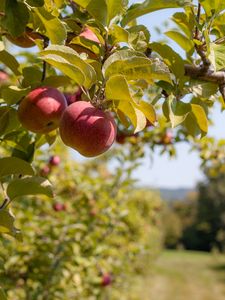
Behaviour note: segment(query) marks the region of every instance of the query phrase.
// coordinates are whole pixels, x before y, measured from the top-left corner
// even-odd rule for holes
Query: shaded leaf
[[[27,7],[24,3],[19,2],[16,0],[7,0],[5,6],[5,16],[1,19],[1,23],[3,26],[11,35],[16,37],[21,35],[25,30],[26,24],[28,23],[29,19],[29,11]]]
[[[44,178],[40,177],[28,177],[26,178],[16,179],[9,182],[6,193],[11,200],[17,197],[31,195],[35,195],[39,194],[48,196],[49,197],[53,197],[53,194],[52,187],[49,181]]]
[[[21,231],[16,228],[14,226],[15,217],[13,215],[10,210],[6,209],[1,209],[0,212],[0,233],[3,233],[8,234],[14,237],[20,241],[22,241]]]
[[[3,51],[0,51],[0,61],[6,66],[16,75],[20,75],[21,73],[19,69],[20,65],[17,61],[15,57],[5,50],[1,50]]]
[[[152,43],[151,46],[152,50],[158,53],[162,58],[169,68],[174,74],[177,78],[182,78],[184,75],[184,62],[180,55],[175,52],[172,48],[167,45],[158,43]]]
[[[0,159],[0,177],[11,175],[34,175],[34,171],[30,164],[27,162],[23,160],[16,157],[6,157]]]

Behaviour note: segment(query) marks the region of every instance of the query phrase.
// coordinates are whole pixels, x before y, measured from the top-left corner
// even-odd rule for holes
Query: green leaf
[[[199,1],[203,7],[207,15],[210,16],[212,15],[217,14],[225,9],[225,4],[224,0],[199,0]]]
[[[129,118],[131,122],[134,127],[134,132],[136,133],[142,130],[146,127],[146,119],[144,113],[137,108],[134,102],[120,101],[118,106],[117,108],[121,111]]]
[[[187,0],[146,0],[142,3],[134,4],[129,8],[122,21],[122,25],[124,26],[130,22],[131,21],[143,15],[159,10],[163,9],[172,8],[183,7],[191,3],[191,1]]]
[[[191,106],[189,103],[185,103],[181,101],[177,101],[172,94],[170,97],[165,100],[165,105],[168,107],[164,107],[164,111],[165,115],[170,121],[173,128],[179,125],[184,122],[186,118],[191,111]]]
[[[13,73],[18,76],[19,75],[22,73],[19,71],[20,64],[17,61],[15,57],[5,50],[1,50],[3,51],[0,51],[0,61],[7,67],[12,70]]]
[[[185,12],[179,12],[175,13],[172,17],[173,23],[174,21],[185,34],[188,38],[192,38],[193,36],[193,31],[195,24],[195,18],[192,12],[189,7],[186,7]]]
[[[129,32],[128,41],[129,45],[135,50],[138,51],[142,51],[142,52],[146,51],[147,48],[150,40],[150,34],[148,30],[145,26],[141,25],[135,25],[137,26],[133,26],[127,29],[128,34]]]
[[[11,183],[9,183],[6,191],[8,196],[11,200],[17,197],[29,195],[39,195],[37,194],[45,195],[49,197],[53,197],[53,194],[52,187],[49,181],[44,178],[40,177],[28,177],[26,178],[16,179],[9,182]]]
[[[225,54],[224,56],[225,50],[225,45],[220,44],[218,45],[214,43],[211,43],[210,45],[211,55],[210,53],[211,59],[215,59],[214,60],[213,62],[215,66],[217,71],[225,68]]]
[[[17,112],[14,108],[3,106],[4,107],[0,107],[0,136],[4,136],[9,133],[13,131],[18,129],[21,126],[19,121]]]
[[[59,45],[64,44],[65,41],[67,36],[65,24],[58,18],[54,16],[43,8],[35,8],[34,11],[39,18],[43,24],[46,30],[46,34],[49,38],[52,44],[57,44]]]
[[[50,46],[40,53],[43,59],[50,64],[57,68],[80,85],[85,87],[89,89],[97,80],[96,73],[93,67],[87,63],[82,59],[80,57],[77,52],[69,47],[65,46]]]
[[[125,76],[127,80],[132,80],[143,79],[150,83],[152,83],[151,73],[152,69],[152,64],[151,60],[145,57],[142,53],[130,50],[121,50],[111,55],[105,62],[103,66],[103,74],[107,80],[111,76],[119,74]]]
[[[108,24],[107,23],[107,5],[105,0],[97,0],[99,1],[93,0],[72,0],[76,3],[87,10],[89,14],[95,18],[98,21],[104,25]]]
[[[66,76],[61,75],[55,76],[57,75],[53,75],[48,77],[43,81],[43,85],[48,86],[54,87],[56,88],[64,86],[64,87],[70,84],[71,82],[70,78],[69,78]]]
[[[109,37],[110,37],[112,41],[112,45],[114,45],[118,43],[125,42],[123,43],[128,43],[128,40],[129,34],[127,30],[115,24],[114,24],[110,27],[109,32]]]
[[[107,80],[105,89],[106,97],[107,100],[130,101],[133,101],[130,92],[128,84],[124,76],[120,75],[114,75]]]
[[[109,25],[110,21],[115,17],[119,15],[122,15],[125,11],[125,7],[128,3],[128,1],[126,0],[106,0],[107,6],[107,25]]]
[[[23,75],[23,79],[22,84],[23,87],[32,87],[34,88],[41,84],[40,83],[42,78],[42,70],[36,66],[25,66],[22,71]]]
[[[34,171],[30,164],[27,162],[23,160],[16,157],[6,157],[0,159],[0,178],[5,176],[12,175],[34,175]]]
[[[7,298],[5,293],[3,289],[2,288],[1,286],[0,288],[0,300],[7,300]]]
[[[6,209],[1,209],[0,212],[0,233],[3,233],[8,234],[14,237],[20,241],[22,241],[21,231],[16,228],[14,226],[15,217],[13,215],[10,210]],[[1,292],[0,294],[1,296]]]
[[[180,78],[184,77],[184,72],[185,74],[184,67],[184,62],[180,55],[178,54],[171,48],[167,45],[159,43],[153,43],[149,46],[151,47],[153,51],[157,52],[162,58],[171,71],[176,77],[180,79]]]
[[[188,89],[195,97],[199,97],[208,99],[211,96],[216,94],[218,89],[218,84],[212,82],[208,82],[199,80],[190,80]]]
[[[26,1],[30,6],[35,7],[39,7],[43,6],[45,1],[43,0],[26,0]]]
[[[203,134],[206,134],[208,130],[208,121],[204,108],[200,105],[191,103],[191,106],[192,112],[194,115],[196,119],[196,121],[199,127]]]
[[[2,90],[2,97],[6,103],[10,105],[15,104],[21,100],[29,91],[29,89],[21,89],[16,86],[7,86],[9,87],[4,87]]]
[[[176,42],[179,46],[187,52],[194,51],[194,44],[192,40],[179,32],[175,31],[167,31],[165,34],[170,38]]]
[[[1,23],[2,25],[11,35],[16,37],[21,35],[25,30],[25,28],[29,20],[29,11],[27,7],[24,3],[19,2],[16,0],[7,0],[5,6],[5,16],[1,19]]]

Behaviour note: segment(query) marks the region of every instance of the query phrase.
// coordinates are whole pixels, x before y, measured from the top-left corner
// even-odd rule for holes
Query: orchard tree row
[[[38,174],[32,162],[38,149],[46,144],[52,145],[59,134],[65,145],[88,157],[95,157],[107,151],[115,141],[122,144],[128,140],[135,144],[148,144],[152,148],[163,144],[173,154],[173,143],[193,137],[203,137],[207,134],[210,108],[219,100],[223,110],[225,98],[225,57],[224,0],[202,0],[197,3],[190,0],[147,0],[142,3],[131,5],[125,0],[56,0],[3,0],[0,4],[0,59],[2,68],[0,82],[0,139],[2,150],[0,161],[0,180],[4,198],[0,208],[0,231],[18,237],[19,233],[12,225],[13,217],[9,210],[9,206],[14,199],[20,196],[36,194],[44,194],[52,198],[53,194],[50,182]],[[136,19],[141,16],[159,10],[169,8],[180,9],[171,18],[175,27],[164,34],[183,49],[183,56],[174,51],[167,43],[151,40],[151,34],[145,26],[137,23]],[[199,147],[203,158],[217,159],[219,152],[223,156],[223,146],[218,150],[208,150],[211,141],[205,140]],[[178,127],[175,136],[168,135],[168,128]]]

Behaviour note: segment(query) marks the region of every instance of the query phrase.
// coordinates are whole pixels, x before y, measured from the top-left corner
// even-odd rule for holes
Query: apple
[[[79,88],[76,92],[72,94],[73,93],[64,93],[64,95],[67,101],[67,104],[70,105],[73,103],[81,100],[82,90]]]
[[[34,46],[36,45],[34,41],[34,40],[39,39],[43,39],[43,38],[39,33],[35,32],[31,29],[30,28],[26,28],[25,32],[21,35],[17,37],[14,37],[8,34],[6,34],[6,37],[10,42],[19,47],[25,48],[29,48]]]
[[[18,112],[18,116],[21,123],[24,128],[33,132],[38,133],[47,133],[55,129],[59,126],[60,119],[64,110],[66,109],[67,105],[66,99],[63,94],[54,88],[48,87],[38,87],[30,92],[25,98],[23,98],[19,106]]]
[[[9,81],[9,76],[6,72],[2,71],[0,71],[0,86],[7,84]]]
[[[111,284],[112,282],[112,278],[110,274],[109,273],[105,273],[104,275],[103,273],[102,279],[102,283],[101,281],[102,286],[107,286]]]
[[[41,167],[40,174],[41,176],[45,177],[50,174],[51,170],[49,166],[47,165],[45,166],[42,168]]]
[[[99,44],[101,44],[100,40],[98,38],[95,34],[90,28],[86,27],[85,26],[83,30],[78,36],[87,40],[95,42]],[[82,53],[86,53],[89,57],[89,58],[93,59],[97,59],[97,55],[89,49],[88,49],[81,45],[70,43],[70,40],[69,43],[67,45],[73,49],[80,54]]]
[[[53,206],[54,211],[58,212],[61,211],[65,211],[66,209],[66,205],[58,202],[56,203],[54,203]]]
[[[90,28],[86,27],[85,27],[82,32],[81,32],[79,36],[81,37],[85,37],[84,38],[95,42],[100,44],[100,42],[97,36],[96,35]]]
[[[172,144],[173,140],[173,135],[171,131],[167,131],[163,136],[161,140],[161,143],[165,145],[167,145]]]
[[[68,106],[64,112],[60,122],[59,130],[62,141],[68,146],[76,150],[84,156],[88,157],[92,157],[97,156],[103,153],[109,149],[115,140],[117,131],[116,124],[113,118],[110,113],[106,112],[94,107],[90,102],[78,101]]]
[[[59,156],[55,155],[53,157],[52,155],[49,161],[49,164],[52,166],[58,166],[59,165],[61,160]]]

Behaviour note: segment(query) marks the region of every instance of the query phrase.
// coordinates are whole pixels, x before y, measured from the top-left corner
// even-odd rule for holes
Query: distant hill
[[[189,188],[179,188],[175,189],[163,188],[159,188],[160,196],[161,194],[162,199],[171,201],[174,200],[183,200],[190,192],[194,192],[196,190]]]

